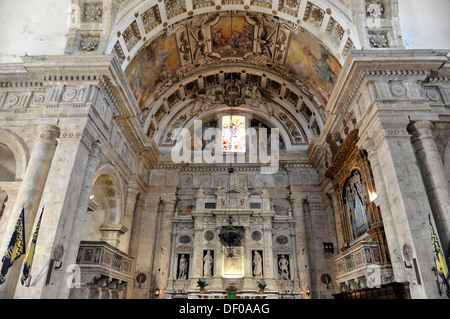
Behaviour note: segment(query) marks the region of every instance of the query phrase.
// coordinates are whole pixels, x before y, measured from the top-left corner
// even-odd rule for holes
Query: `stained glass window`
[[[241,116],[222,116],[222,148],[223,152],[245,152],[246,148],[245,117]]]

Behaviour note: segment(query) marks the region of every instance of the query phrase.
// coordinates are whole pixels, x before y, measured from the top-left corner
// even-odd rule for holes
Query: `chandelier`
[[[223,220],[224,224],[221,228],[220,232],[218,235],[219,243],[223,246],[226,257],[234,257],[236,253],[236,248],[242,246],[244,238],[244,234],[239,227],[233,226],[233,217],[228,214],[229,208],[231,177],[235,170],[231,163],[228,169],[229,176],[227,196],[227,203],[226,212]],[[229,94],[229,99],[226,100],[229,102],[230,110],[230,119],[233,115],[233,106],[235,98],[233,89],[232,50],[230,50],[231,54],[230,59],[230,82],[225,84],[225,94]],[[231,11],[230,29],[232,30],[233,20],[233,16]],[[230,130],[230,134],[232,134],[232,130]]]
[[[222,246],[227,257],[234,257],[236,254],[236,249],[243,245],[244,234],[240,228],[233,225],[233,216],[228,214],[229,209],[229,205],[230,189],[228,189],[227,194],[227,203],[226,212],[224,218],[224,224],[221,228],[220,232],[218,236],[219,241]],[[229,175],[230,177],[228,185],[232,184],[231,183],[231,176],[234,172],[234,168],[230,165],[228,169]]]

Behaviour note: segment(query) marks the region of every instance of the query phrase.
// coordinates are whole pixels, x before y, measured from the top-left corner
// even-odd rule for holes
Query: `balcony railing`
[[[77,258],[77,263],[84,269],[94,268],[101,273],[108,273],[112,272],[121,279],[130,278],[132,266],[133,258],[116,248],[105,242],[93,241],[82,241],[80,244],[79,250]]]
[[[336,281],[339,286],[341,291],[346,291],[360,289],[368,287],[368,280],[372,280],[371,282],[376,285],[381,285],[393,282],[394,280],[391,264],[382,264],[377,244],[375,241],[360,241],[360,242],[350,247],[334,257],[334,259],[336,270]],[[374,273],[375,269],[378,273]]]

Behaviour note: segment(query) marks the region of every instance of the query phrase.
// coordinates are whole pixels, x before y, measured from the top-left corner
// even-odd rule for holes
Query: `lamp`
[[[160,290],[157,286],[155,289],[151,289],[150,288],[149,293],[154,293],[154,295],[156,299],[159,298],[161,290],[160,292]]]
[[[323,245],[324,249],[324,253],[327,255],[333,255],[334,253],[334,247],[333,243],[328,243],[324,242]]]
[[[306,294],[308,297],[312,294],[311,293],[309,286],[306,288]]]
[[[234,257],[234,249],[242,245],[243,243],[244,235],[242,231],[238,228],[233,225],[233,219],[231,215],[227,215],[229,216],[224,217],[224,225],[222,227],[218,236],[219,241],[226,251],[226,257]],[[230,177],[228,185],[232,184],[231,183],[231,176],[234,172],[234,168],[230,166],[228,170]],[[228,190],[227,195],[228,203],[229,201],[230,191]],[[228,210],[228,204],[226,209]]]

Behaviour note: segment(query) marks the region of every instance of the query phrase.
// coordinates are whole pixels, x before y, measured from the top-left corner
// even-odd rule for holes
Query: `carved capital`
[[[435,126],[432,122],[424,120],[425,121],[418,121],[408,127],[411,132],[413,142],[415,142],[419,140],[428,139],[435,139],[432,133],[432,128]]]
[[[56,142],[56,140],[60,135],[60,128],[54,125],[44,124],[43,125],[39,125],[37,128],[37,139],[52,142]]]
[[[93,143],[91,147],[91,155],[97,157],[100,155],[102,147],[100,142],[97,141]]]

